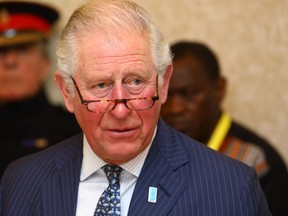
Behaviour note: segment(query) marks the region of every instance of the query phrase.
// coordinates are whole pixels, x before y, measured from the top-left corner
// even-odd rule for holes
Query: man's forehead
[[[92,58],[83,62],[82,60],[79,66],[79,70],[84,74],[104,74],[109,75],[114,74],[125,73],[133,71],[149,71],[151,67],[149,63],[146,61],[141,59],[141,60],[135,58],[135,59],[128,58],[114,57],[108,57],[104,58]]]
[[[135,31],[129,32],[129,34],[125,34],[121,31],[118,35],[115,32],[111,34],[98,32],[97,30],[92,30],[92,31],[83,36],[79,40],[79,46],[78,46],[82,53],[90,53],[90,51],[97,54],[99,57],[112,56],[119,56],[129,54],[141,54],[150,55],[150,45],[148,37],[142,35]]]
[[[146,38],[144,39],[140,34],[131,32],[131,34],[125,36],[119,35],[116,39],[116,37],[109,38],[107,34],[101,34],[95,30],[95,32],[91,31],[90,33],[82,37],[79,41],[79,47],[78,52],[79,60],[79,69],[87,73],[95,73],[95,71],[107,72],[108,73],[114,72],[119,73],[119,71],[142,70],[149,71],[153,69],[152,58],[150,50],[150,46]]]
[[[151,64],[152,60],[150,53],[148,49],[142,49],[138,46],[134,47],[131,45],[119,47],[107,46],[102,44],[99,46],[93,43],[89,44],[94,47],[87,50],[89,46],[88,45],[81,48],[79,55],[80,57],[80,63],[83,65],[97,66],[102,68],[119,66],[119,67],[128,65],[136,67],[143,66],[147,67]]]

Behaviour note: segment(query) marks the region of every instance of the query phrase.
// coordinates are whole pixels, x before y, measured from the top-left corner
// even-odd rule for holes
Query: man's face
[[[109,43],[106,38],[100,35],[89,35],[79,42],[79,67],[74,77],[74,79],[84,100],[108,100],[151,97],[157,95],[157,84],[156,86],[157,73],[151,62],[150,48],[148,42],[139,36],[132,33],[113,43]],[[159,95],[160,99],[155,102],[154,106],[150,109],[142,111],[138,111],[128,110],[124,103],[118,103],[112,111],[107,113],[94,113],[87,110],[85,105],[82,104],[79,96],[74,88],[74,96],[69,95],[66,91],[62,80],[56,72],[55,76],[57,83],[64,97],[65,103],[69,111],[74,112],[79,124],[84,132],[91,147],[96,154],[106,162],[114,164],[122,164],[132,159],[141,153],[150,144],[158,119],[161,105],[166,99],[169,79],[165,77],[163,87],[159,89]],[[137,85],[142,86],[138,91]],[[143,88],[142,83],[146,83]]]
[[[174,61],[174,70],[169,89],[167,102],[163,105],[161,113],[162,117],[173,127],[193,138],[202,142],[206,142],[210,135],[210,134],[214,127],[215,122],[219,116],[219,101],[217,85],[210,80],[205,70],[199,61],[191,56],[186,56],[186,57],[178,59]]]
[[[39,90],[42,84],[46,78],[50,65],[48,60],[43,54],[42,45],[35,43],[36,44],[19,45],[12,47],[0,47],[0,102],[6,103],[26,99],[35,95]]]

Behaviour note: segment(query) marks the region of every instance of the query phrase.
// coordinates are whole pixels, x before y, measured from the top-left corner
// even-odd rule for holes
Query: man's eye
[[[103,89],[108,86],[106,85],[108,84],[103,83],[99,83],[94,86],[98,89]]]
[[[130,84],[133,85],[140,85],[144,82],[143,81],[139,79],[135,79],[131,81]]]
[[[146,83],[143,79],[137,78],[132,78],[128,80],[127,79],[124,85],[130,93],[135,95],[139,94],[145,89],[147,82]]]
[[[187,97],[191,97],[195,94],[195,90],[191,89],[186,89],[182,91],[182,94]]]
[[[113,83],[107,82],[98,82],[100,83],[96,83],[88,88],[89,95],[91,95],[91,97],[95,97],[100,98],[106,97],[111,91],[111,90],[113,87]]]
[[[94,82],[96,83],[92,86],[91,85],[91,89],[96,90],[102,90],[109,89],[113,86],[113,82],[107,81],[102,81],[98,82]]]
[[[187,88],[188,89],[180,89],[172,91],[168,91],[169,96],[171,97],[174,96],[172,95],[177,96],[175,95],[183,97],[187,99],[190,99],[194,97],[196,93],[195,90]]]

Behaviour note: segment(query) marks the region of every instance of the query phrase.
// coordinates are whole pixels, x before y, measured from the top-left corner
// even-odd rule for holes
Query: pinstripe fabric
[[[129,211],[129,216],[140,215],[158,216],[163,215],[187,216],[190,215],[197,216],[224,215],[263,216],[270,215],[265,198],[259,184],[255,171],[247,166],[212,150],[201,144],[193,142],[189,138],[177,133],[172,129],[160,123],[159,127],[159,131],[154,141],[143,167],[134,191]],[[158,188],[158,196],[156,204],[147,202],[148,186],[153,186]]]
[[[56,216],[75,215],[79,180],[82,157],[82,146],[83,136],[79,135],[65,141],[62,143],[42,151],[37,154],[25,157],[15,162],[9,166],[7,171],[4,175],[1,182],[1,204],[0,208],[1,216],[28,216],[45,215]]]
[[[254,170],[239,162],[229,158],[206,147],[175,131],[161,121],[159,122],[158,130],[135,187],[130,206],[128,215],[133,216],[140,215],[159,216],[163,215],[178,216],[216,216],[220,215],[229,216],[263,216],[270,215],[266,202]],[[82,136],[78,136],[37,154],[21,160],[11,165],[2,179],[1,188],[1,202],[2,216],[29,216],[33,215],[56,216],[68,216],[75,215],[75,211],[82,156]],[[149,186],[158,187],[157,203],[152,203],[147,202]]]

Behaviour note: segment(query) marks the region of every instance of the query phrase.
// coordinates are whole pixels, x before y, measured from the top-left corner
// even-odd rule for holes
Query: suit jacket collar
[[[180,143],[174,140],[174,133],[161,119],[158,124],[158,128],[156,136],[153,142],[144,164],[136,185],[131,201],[128,215],[161,215],[167,215],[185,188],[187,180],[179,175],[179,168],[189,162],[189,157]],[[64,141],[63,150],[57,152],[54,157],[54,169],[51,168],[52,176],[46,180],[41,188],[43,211],[43,215],[56,216],[68,216],[76,214],[77,197],[80,178],[81,166],[82,162],[83,134],[74,137],[68,140]],[[149,187],[156,187],[158,192],[156,203],[148,203],[148,197]]]
[[[80,178],[80,174],[83,155],[82,156],[83,140],[83,133],[65,141],[62,146],[62,150],[56,152],[54,158],[54,162],[56,169],[50,172],[54,173],[46,180],[41,188],[43,211],[43,215],[56,216],[70,216],[76,214],[76,209],[77,201],[78,189]]]
[[[173,205],[186,187],[186,179],[181,177],[178,172],[179,168],[186,164],[190,159],[181,144],[174,140],[173,131],[164,122],[160,120],[158,126],[158,130],[139,177],[131,200],[129,211],[129,215],[167,215],[173,206]],[[157,198],[156,203],[152,203],[148,202],[148,197],[149,187],[157,187]]]

